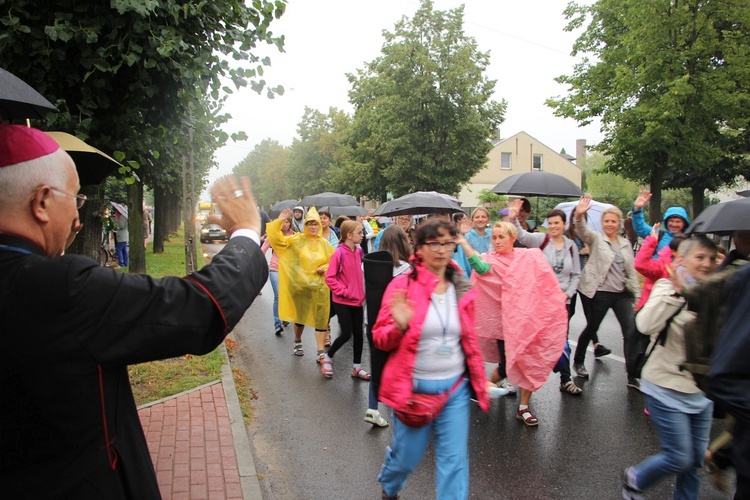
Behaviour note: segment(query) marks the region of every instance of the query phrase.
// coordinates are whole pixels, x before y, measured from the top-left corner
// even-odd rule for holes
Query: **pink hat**
[[[36,129],[20,125],[12,125],[0,123],[0,168],[39,158],[55,152],[60,148],[59,144],[51,137]]]

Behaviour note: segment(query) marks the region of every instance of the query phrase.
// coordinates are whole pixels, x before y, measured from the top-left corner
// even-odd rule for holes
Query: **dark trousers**
[[[571,380],[571,375],[570,366],[568,362],[563,368],[559,371],[561,384],[564,384]],[[569,323],[571,319],[575,312],[575,294],[570,303],[566,305],[568,317],[568,335],[569,333]]]
[[[630,295],[625,292],[600,292],[596,293],[589,303],[587,325],[579,337],[574,358],[575,364],[584,364],[587,346],[595,337],[600,325],[609,309],[612,309],[621,327],[626,364],[627,377],[639,377],[639,372],[636,357],[630,352],[633,334],[636,334],[633,304]]]
[[[363,350],[363,307],[346,305],[333,302],[333,303],[339,323],[341,332],[328,351],[328,356],[332,358],[337,351],[347,342],[353,337],[353,364],[360,364]]]
[[[506,363],[505,344],[504,340],[497,340],[497,343],[499,354],[498,372],[501,380],[507,378]]]
[[[370,351],[370,361],[371,379],[369,391],[368,408],[378,410],[378,394],[383,370],[389,356],[389,352],[380,350],[375,347],[372,337],[371,327],[368,327],[366,332]]]

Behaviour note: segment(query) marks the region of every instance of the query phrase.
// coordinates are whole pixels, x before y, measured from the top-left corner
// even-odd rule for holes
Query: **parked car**
[[[209,243],[217,241],[227,241],[229,237],[225,229],[223,229],[219,224],[209,222],[202,225],[200,232],[200,243]]]

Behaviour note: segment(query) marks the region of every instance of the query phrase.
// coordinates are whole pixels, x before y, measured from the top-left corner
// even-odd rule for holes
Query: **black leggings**
[[[589,342],[593,341],[601,323],[609,309],[612,309],[620,325],[622,333],[626,363],[626,369],[629,377],[639,377],[637,356],[628,349],[639,346],[638,339],[633,339],[633,335],[637,334],[635,327],[634,313],[632,299],[627,292],[610,292],[598,291],[590,301],[588,309],[587,325],[579,337],[574,358],[575,364],[583,364]]]
[[[346,305],[334,302],[333,304],[339,323],[341,332],[328,351],[328,356],[332,358],[337,351],[353,336],[353,364],[360,364],[363,350],[363,307]]]

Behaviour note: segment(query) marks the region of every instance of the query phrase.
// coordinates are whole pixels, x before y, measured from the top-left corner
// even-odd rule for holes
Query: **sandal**
[[[358,369],[353,367],[351,375],[353,378],[357,378],[368,381],[371,380],[371,374],[363,369],[361,368]]]
[[[332,362],[332,360],[326,360],[322,358],[321,359],[321,372],[326,378],[331,379],[333,375]]]
[[[304,354],[302,343],[301,341],[295,341],[293,345],[293,354],[296,356],[303,356]]]
[[[517,415],[517,419],[523,421],[526,426],[534,427],[538,425],[538,420],[534,413],[529,409],[531,408],[521,409],[519,408]]]
[[[572,395],[579,395],[583,392],[582,388],[578,387],[572,380],[560,385],[560,391],[563,392],[568,393]]]
[[[331,338],[330,329],[329,331],[328,329],[327,334],[324,344],[325,347],[330,347],[331,345]]]

